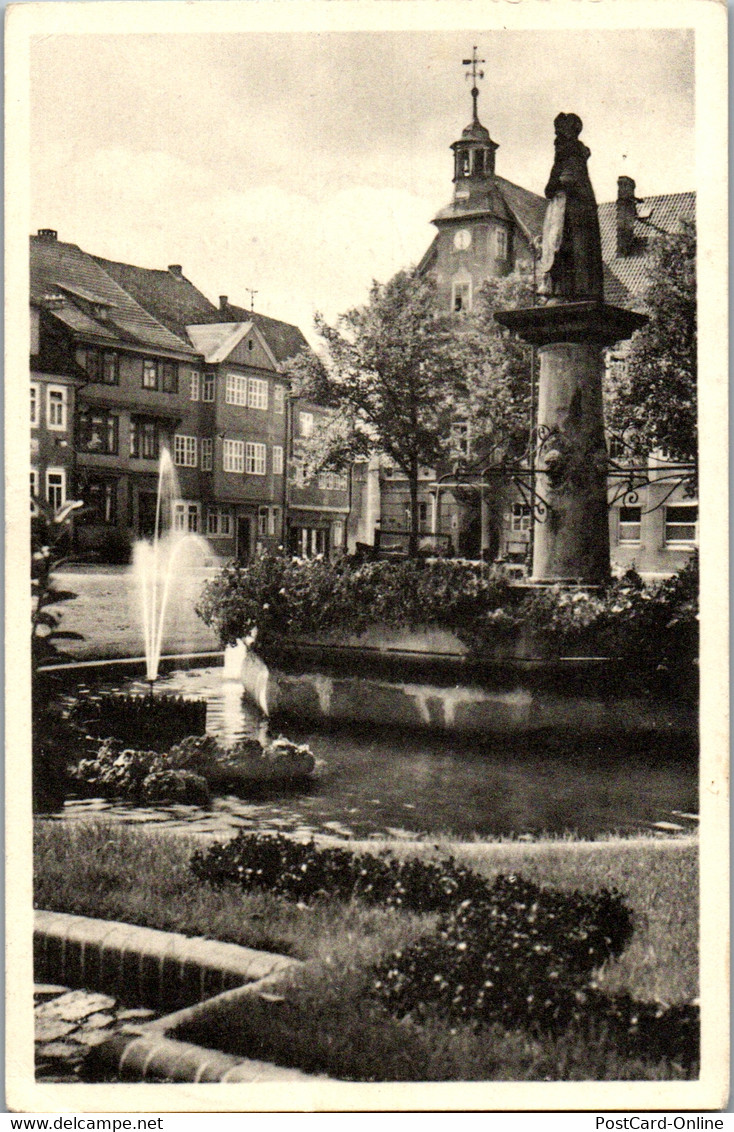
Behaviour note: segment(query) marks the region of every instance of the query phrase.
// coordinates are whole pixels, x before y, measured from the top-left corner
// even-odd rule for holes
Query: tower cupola
[[[454,182],[457,186],[463,182],[493,177],[495,169],[495,153],[499,145],[492,140],[489,132],[480,122],[478,116],[478,102],[479,90],[476,82],[484,77],[484,72],[477,68],[485,61],[477,58],[477,49],[474,45],[472,59],[463,59],[463,65],[472,68],[466,75],[471,76],[473,83],[471,92],[473,112],[472,121],[462,132],[462,137],[451,145],[454,152]]]

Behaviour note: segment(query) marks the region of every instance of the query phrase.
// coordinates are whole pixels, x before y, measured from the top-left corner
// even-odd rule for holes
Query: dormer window
[[[109,312],[109,307],[105,304],[95,302],[91,304],[91,312],[93,317],[99,319],[103,320],[107,319]]]

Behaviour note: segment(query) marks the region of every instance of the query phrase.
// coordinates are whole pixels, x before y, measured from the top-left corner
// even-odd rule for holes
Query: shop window
[[[214,537],[231,537],[232,531],[232,525],[231,512],[225,508],[210,508],[207,513],[207,535]]]
[[[198,533],[200,526],[200,503],[191,501],[181,501],[174,504],[173,521],[173,526],[175,531],[187,533]]]

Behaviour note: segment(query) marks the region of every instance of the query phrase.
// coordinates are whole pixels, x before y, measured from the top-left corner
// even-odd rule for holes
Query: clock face
[[[471,233],[468,229],[462,228],[457,231],[454,236],[454,245],[457,250],[464,250],[468,249],[471,243]]]

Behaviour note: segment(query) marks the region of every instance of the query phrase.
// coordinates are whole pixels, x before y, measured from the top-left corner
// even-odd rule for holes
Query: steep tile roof
[[[95,255],[94,260],[144,308],[181,340],[188,343],[187,326],[210,321],[218,312],[216,307],[184,276],[168,270],[145,268],[129,264],[107,260]]]
[[[681,221],[695,221],[695,192],[651,196],[638,200],[637,208],[638,218],[634,227],[634,254],[627,256],[617,256],[617,201],[599,203],[598,208],[602,245],[602,256],[605,267],[605,298],[608,303],[636,307],[641,305],[647,284],[651,245],[655,236],[661,233],[674,233],[679,230]]]
[[[182,274],[169,270],[151,269],[110,261],[95,256],[96,261],[145,308],[182,340],[188,341],[187,326],[210,323],[219,324],[227,322],[252,322],[260,330],[277,361],[282,362],[309,346],[299,327],[228,303],[221,307],[215,306]]]
[[[190,355],[194,352],[189,345],[175,336],[108,275],[96,261],[77,246],[46,237],[31,236],[30,245],[30,280],[31,300],[42,304],[48,295],[61,292],[67,299],[63,306],[52,309],[53,317],[68,327],[76,334],[112,344],[127,345],[152,351]]]

